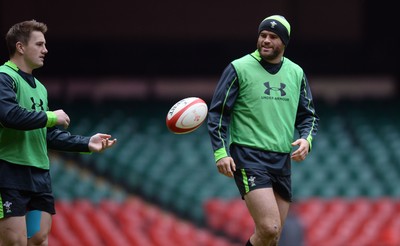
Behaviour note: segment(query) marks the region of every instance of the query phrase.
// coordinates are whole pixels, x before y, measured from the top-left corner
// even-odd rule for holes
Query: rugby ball
[[[166,124],[168,129],[172,132],[176,134],[185,134],[193,131],[200,127],[206,118],[208,112],[208,108],[206,102],[200,98],[196,97],[189,97],[181,100],[174,104],[170,109],[166,117]]]

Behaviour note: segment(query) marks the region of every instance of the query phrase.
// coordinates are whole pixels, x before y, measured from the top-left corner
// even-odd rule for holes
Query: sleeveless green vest
[[[27,131],[7,128],[0,125],[0,159],[7,161],[14,164],[32,166],[44,169],[49,169],[49,161],[47,153],[47,144],[46,139],[47,129],[46,127]],[[0,66],[0,72],[5,73],[13,79],[16,90],[16,99],[20,106],[28,111],[46,111],[48,107],[47,90],[39,81],[35,79],[36,88],[32,88],[18,73],[18,66],[9,61],[2,66]]]
[[[231,119],[230,140],[233,143],[265,150],[285,153],[289,153],[292,148],[291,144],[294,139],[294,128],[299,100],[303,73],[302,68],[285,57],[282,66],[278,73],[272,74],[265,70],[260,63],[261,58],[257,50],[255,52],[233,61],[232,63],[237,73],[240,91],[234,106]]]

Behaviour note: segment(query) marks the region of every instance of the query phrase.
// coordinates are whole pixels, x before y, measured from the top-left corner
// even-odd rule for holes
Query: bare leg
[[[250,239],[251,243],[255,246],[272,246],[277,245],[282,227],[286,218],[290,204],[290,203],[284,200],[280,196],[276,196],[271,188],[263,188],[254,190],[245,195],[245,199],[247,207],[255,223],[256,228],[255,232]]]
[[[279,238],[282,231],[282,229],[286,220],[290,206],[290,203],[282,198],[280,195],[275,192],[275,196],[278,206],[280,215],[281,223],[281,229],[279,235],[278,240],[279,242]]]
[[[32,238],[28,239],[28,246],[47,246],[48,244],[48,236],[50,232],[51,229],[52,217],[49,213],[45,212],[42,212],[41,217],[40,225],[40,229]]]
[[[18,216],[16,217],[12,217],[0,219],[0,246],[14,245],[19,246],[26,246],[27,244],[27,234],[26,229],[25,216]]]

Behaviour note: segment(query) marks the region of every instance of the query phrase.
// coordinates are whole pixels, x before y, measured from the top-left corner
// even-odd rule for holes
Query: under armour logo
[[[278,24],[274,21],[273,21],[269,24],[271,24],[271,28],[276,28],[274,27]]]
[[[270,86],[270,82],[265,82],[264,85],[266,86],[266,90],[264,92],[265,94],[270,95],[270,92],[273,91],[280,91],[280,93],[282,97],[286,95],[286,92],[284,90],[286,86],[284,83],[280,83],[280,87],[272,87]]]
[[[40,98],[39,103],[36,103],[33,97],[31,97],[32,105],[31,109],[35,110],[36,112],[37,110],[35,109],[39,108],[40,109],[39,111],[44,111],[43,104],[42,98],[41,100]]]

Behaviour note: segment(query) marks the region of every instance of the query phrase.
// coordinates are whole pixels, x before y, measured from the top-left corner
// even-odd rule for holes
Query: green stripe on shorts
[[[247,193],[251,190],[249,188],[247,175],[245,169],[241,169],[242,176],[243,180],[244,187],[245,189],[245,193]]]
[[[1,194],[0,195],[0,218],[1,220],[4,216],[3,208],[3,204]]]

